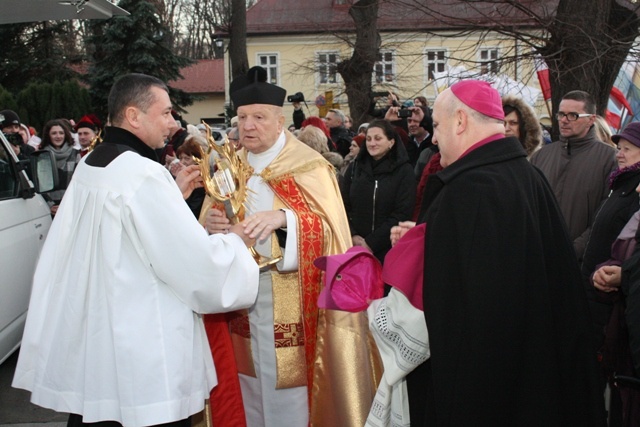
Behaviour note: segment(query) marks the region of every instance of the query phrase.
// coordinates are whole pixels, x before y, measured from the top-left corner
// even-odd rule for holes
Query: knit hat
[[[282,107],[286,96],[286,90],[273,84],[266,82],[267,78],[267,73],[265,69],[256,65],[250,69],[246,76],[239,76],[231,82],[229,91],[234,107],[238,108],[245,105],[258,104],[274,105]]]
[[[358,134],[353,137],[352,140],[353,141],[357,143],[358,147],[362,147],[363,144],[365,140],[365,136],[362,134]]]
[[[18,125],[20,124],[20,120],[18,114],[11,110],[3,110],[1,111],[0,112],[0,128],[1,128],[12,125]]]
[[[617,145],[620,139],[624,139],[628,141],[634,145],[640,148],[640,122],[632,122],[627,125],[620,134],[613,135],[611,138]]]
[[[476,80],[461,80],[450,87],[452,93],[463,103],[472,109],[486,116],[500,120],[504,120],[504,114],[501,97],[497,90],[493,88],[490,84],[484,81]]]

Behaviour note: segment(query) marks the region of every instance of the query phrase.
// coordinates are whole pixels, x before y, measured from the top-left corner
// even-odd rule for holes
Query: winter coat
[[[331,128],[330,129],[331,138],[336,147],[336,151],[344,157],[349,153],[349,148],[354,135],[353,133],[343,126]]]
[[[618,302],[620,294],[616,292],[607,293],[594,288],[591,278],[595,271],[611,257],[612,245],[625,225],[639,208],[639,197],[635,190],[640,182],[640,170],[629,170],[616,176],[612,182],[609,196],[602,204],[597,213],[591,229],[591,233],[584,253],[582,265],[582,272],[584,284],[587,293],[594,338],[595,350],[599,352],[605,343],[605,330],[610,321],[614,305]]]
[[[480,146],[429,178],[425,191],[421,222],[426,222],[424,273],[424,310],[429,336],[431,356],[420,383],[426,397],[419,407],[410,404],[412,425],[415,410],[422,411],[427,420],[420,426],[482,426],[554,427],[604,425],[604,402],[597,386],[597,370],[590,333],[588,309],[580,272],[562,216],[553,194],[542,174],[527,162],[526,154],[517,138],[509,137]]]
[[[626,309],[625,316],[629,331],[629,339],[636,372],[640,373],[640,245],[636,245],[635,251],[629,259],[625,260],[622,266],[621,288],[626,298]],[[640,226],[636,235],[636,242],[640,237]]]
[[[610,174],[617,166],[614,148],[597,140],[593,126],[584,138],[568,138],[545,146],[531,155],[531,163],[543,172],[553,190],[568,227],[570,236],[574,244],[574,248],[579,259],[583,255],[593,222],[598,208],[609,193],[608,184],[608,178]]]
[[[352,235],[358,235],[362,236],[377,258],[383,263],[386,254],[391,247],[390,238],[390,229],[401,221],[411,220],[416,194],[416,184],[415,177],[403,144],[397,140],[390,151],[381,159],[375,162],[364,145],[361,149],[359,155],[346,171],[341,190],[343,200],[348,217]]]

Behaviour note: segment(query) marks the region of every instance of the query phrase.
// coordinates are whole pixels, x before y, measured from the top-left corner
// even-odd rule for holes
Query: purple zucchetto
[[[486,116],[500,120],[504,120],[504,114],[501,97],[497,90],[493,88],[490,84],[484,81],[476,80],[461,80],[450,87],[451,91],[459,100],[472,109]]]

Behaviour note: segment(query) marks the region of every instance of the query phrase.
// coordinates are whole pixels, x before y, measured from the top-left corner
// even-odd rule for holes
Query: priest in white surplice
[[[221,312],[249,307],[256,299],[259,271],[246,246],[254,243],[237,224],[228,234],[210,236],[194,218],[184,200],[197,184],[197,166],[178,186],[167,170],[158,163],[154,149],[162,148],[173,122],[167,87],[159,79],[141,74],[129,74],[118,80],[112,88],[108,102],[111,127],[107,127],[104,142],[83,158],[63,199],[42,252],[35,275],[28,317],[13,386],[30,390],[32,403],[70,414],[69,426],[104,421],[105,426],[146,426],[171,423],[176,426],[190,426],[190,415],[200,411],[217,380],[200,313]]]

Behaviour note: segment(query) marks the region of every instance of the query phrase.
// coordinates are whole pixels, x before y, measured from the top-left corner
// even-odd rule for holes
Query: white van
[[[20,162],[5,137],[0,132],[0,364],[12,354],[20,345],[25,323],[30,296],[33,276],[38,257],[52,222],[49,207],[39,192],[51,191],[56,186],[56,171],[53,158],[50,152],[45,151],[35,152],[29,162]],[[33,180],[29,178],[24,168],[31,168]]]

